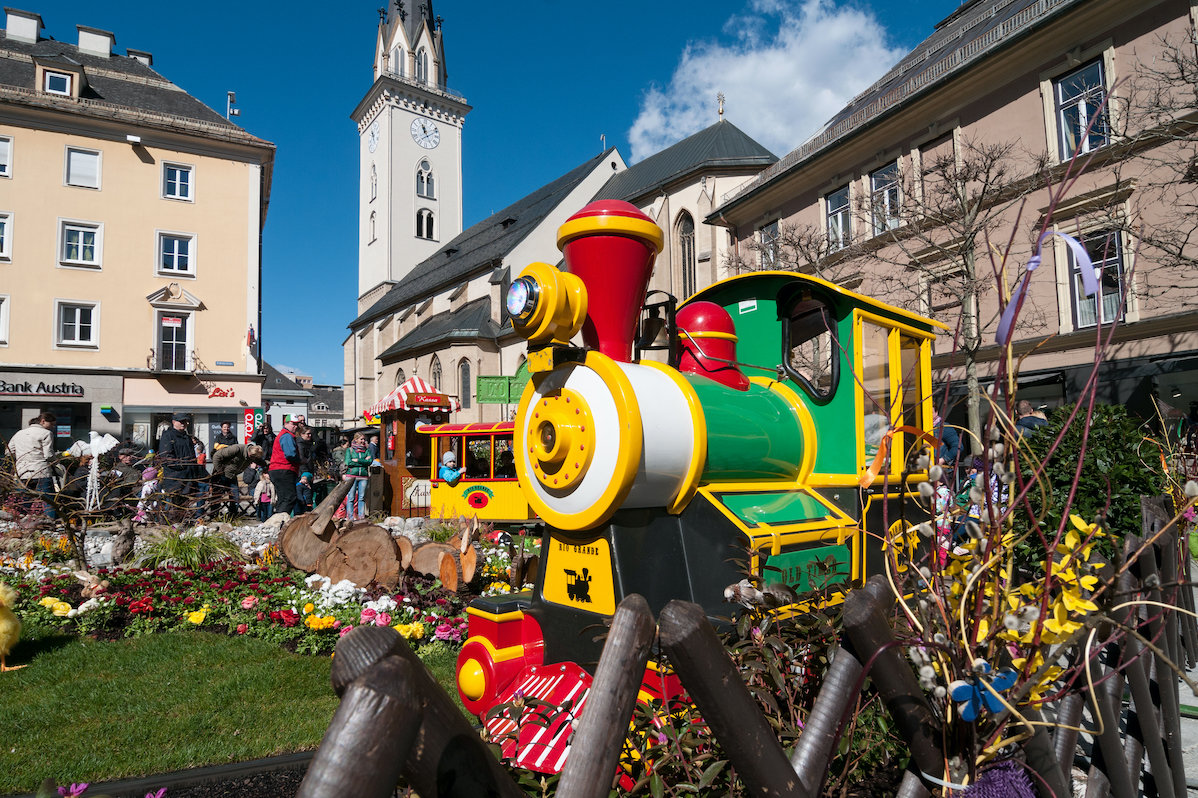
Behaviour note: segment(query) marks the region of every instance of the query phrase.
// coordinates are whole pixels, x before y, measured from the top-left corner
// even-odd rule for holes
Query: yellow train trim
[[[521,610],[515,610],[502,613],[492,613],[469,605],[466,609],[466,614],[475,616],[481,619],[498,623],[502,623],[514,621],[521,621],[524,617],[525,613]]]
[[[658,254],[662,251],[664,243],[664,235],[660,227],[650,220],[615,214],[609,215],[583,216],[566,221],[558,228],[557,243],[559,250],[572,240],[585,235],[606,233],[634,237],[642,240],[652,245]]]
[[[693,438],[691,458],[680,489],[667,505],[667,512],[673,515],[679,514],[690,502],[698,489],[705,463],[707,447],[707,427],[702,405],[693,387],[682,376],[680,372],[659,362],[645,360],[640,365],[657,370],[671,379],[683,394],[692,420]]]
[[[496,663],[519,658],[524,656],[525,648],[524,644],[519,644],[501,649],[497,649],[491,641],[484,636],[472,636],[468,639],[483,646],[487,651],[492,662]]]

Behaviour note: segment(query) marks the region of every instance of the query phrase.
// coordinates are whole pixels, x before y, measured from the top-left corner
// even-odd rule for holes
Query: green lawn
[[[30,662],[23,670],[0,674],[0,793],[29,792],[48,776],[61,783],[103,781],[310,749],[317,747],[338,703],[329,685],[330,658],[294,655],[267,641],[196,632],[153,635],[108,643],[69,637],[40,636],[21,641],[10,662]],[[434,648],[428,664],[442,685],[453,684],[454,651]]]

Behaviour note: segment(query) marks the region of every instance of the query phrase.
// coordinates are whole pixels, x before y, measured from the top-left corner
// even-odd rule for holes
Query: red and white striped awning
[[[410,378],[378,402],[369,408],[368,413],[373,416],[379,416],[384,412],[398,410],[446,410],[457,411],[461,409],[459,398],[442,394],[422,379],[414,376]]]

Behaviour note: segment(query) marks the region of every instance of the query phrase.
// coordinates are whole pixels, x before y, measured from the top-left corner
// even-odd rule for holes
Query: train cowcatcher
[[[626,595],[640,593],[655,614],[676,597],[698,603],[712,619],[732,615],[724,590],[749,575],[762,581],[786,583],[801,595],[816,579],[849,587],[884,568],[883,537],[915,522],[908,498],[927,473],[911,467],[909,455],[932,437],[930,351],[939,323],[807,274],[782,271],[749,272],[716,283],[681,302],[666,329],[673,331],[668,364],[637,356],[636,339],[655,258],[663,247],[662,229],[630,203],[608,200],[592,202],[567,220],[557,231],[564,267],[533,262],[512,283],[505,301],[516,331],[528,341],[529,380],[516,411],[513,448],[519,485],[529,505],[545,523],[538,580],[530,592],[474,600],[468,609],[469,635],[458,657],[459,696],[516,763],[542,772],[559,772],[568,752],[570,723],[524,726],[487,712],[522,695],[583,711],[592,673],[601,650],[596,631]],[[663,697],[677,690],[676,680],[650,663],[641,698]]]

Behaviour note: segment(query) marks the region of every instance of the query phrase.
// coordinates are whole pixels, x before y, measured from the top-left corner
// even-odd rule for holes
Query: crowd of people
[[[269,420],[244,444],[225,422],[213,439],[211,453],[189,428],[189,416],[177,412],[159,436],[157,449],[144,452],[130,442],[102,455],[97,479],[90,484],[96,499],[89,509],[106,517],[133,517],[138,522],[186,520],[219,516],[235,517],[243,513],[243,490],[248,496],[252,514],[263,520],[279,513],[296,514],[312,510],[320,490],[337,479],[355,480],[344,507],[346,516],[355,520],[366,517],[366,480],[374,455],[365,436],[342,437],[341,445],[332,451],[298,415],[285,417],[282,430],[276,435]],[[22,517],[38,512],[51,520],[84,512],[94,456],[87,449],[77,454],[57,453],[54,446],[55,415],[45,412],[33,419],[27,427],[14,434],[0,454],[7,456],[0,482],[0,493],[11,494],[13,507]]]

